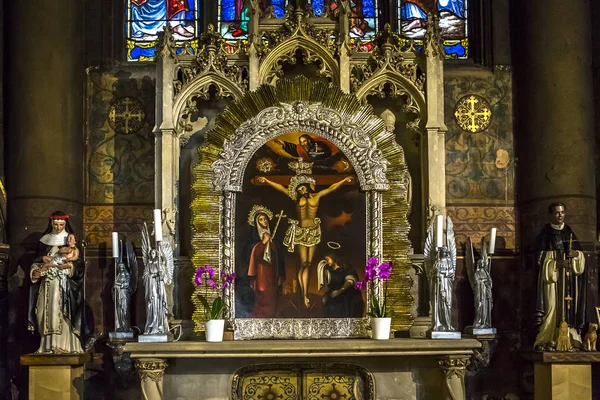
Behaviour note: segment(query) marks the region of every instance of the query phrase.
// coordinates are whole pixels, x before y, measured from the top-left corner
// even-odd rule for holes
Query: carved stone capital
[[[469,364],[470,358],[469,356],[462,356],[447,356],[438,358],[438,362],[445,375],[444,382],[445,391],[444,395],[444,399],[453,400],[466,400],[465,383],[464,379],[465,377],[466,368]]]
[[[160,359],[139,359],[135,361],[135,365],[138,370],[140,376],[140,380],[143,381],[150,378],[153,382],[157,382],[162,381],[164,375],[164,371],[168,365],[166,360]]]
[[[168,364],[165,359],[147,358],[145,359],[139,359],[135,360],[135,365],[138,371],[140,378],[142,397],[143,400],[163,400],[163,382],[164,372]]]

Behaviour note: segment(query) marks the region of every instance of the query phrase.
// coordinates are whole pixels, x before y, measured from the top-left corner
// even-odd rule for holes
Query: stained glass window
[[[350,37],[353,39],[363,40],[368,40],[374,37],[377,30],[377,0],[350,0]],[[311,4],[315,15],[319,17],[328,10],[335,11],[339,6],[337,0],[311,0]]]
[[[469,45],[467,25],[468,22],[467,15],[468,0],[398,0],[401,31],[403,37],[416,40],[417,44],[421,44],[424,37],[427,14],[437,13],[439,16],[439,23],[440,31],[444,44],[445,52],[447,58],[455,58],[461,59],[468,58],[469,49]]]
[[[127,60],[137,62],[154,60],[158,35],[162,31],[167,23],[173,28],[175,42],[181,45],[183,42],[197,37],[199,30],[199,10],[200,0],[127,0],[126,30],[127,46]]]
[[[244,39],[248,39],[248,29],[250,0],[220,0],[219,15],[219,30],[222,36],[228,41]],[[263,13],[269,12],[269,6],[273,7],[272,13],[278,18],[282,18],[284,14],[285,4],[285,0],[259,0],[259,5]]]

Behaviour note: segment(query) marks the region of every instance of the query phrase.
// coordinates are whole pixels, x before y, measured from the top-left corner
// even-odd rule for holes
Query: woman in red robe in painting
[[[250,316],[256,318],[275,318],[277,313],[277,298],[280,292],[285,276],[284,254],[281,243],[272,237],[269,225],[272,214],[269,210],[261,206],[254,206],[250,214],[249,222],[252,227],[249,246],[247,248],[250,253],[248,261],[248,277],[255,295],[255,301]]]

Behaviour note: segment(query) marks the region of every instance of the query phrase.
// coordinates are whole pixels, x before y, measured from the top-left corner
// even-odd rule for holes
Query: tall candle
[[[119,245],[118,232],[112,232],[112,257],[114,258],[118,258],[119,256]]]
[[[162,241],[162,222],[161,215],[162,213],[160,209],[154,209],[153,212],[154,219],[155,239],[157,241]]]
[[[491,228],[490,235],[489,247],[488,252],[489,255],[493,255],[495,251],[495,247],[497,231],[497,228],[493,227],[495,228]]]
[[[436,247],[439,248],[443,246],[443,219],[444,219],[443,215],[437,215],[436,226]]]

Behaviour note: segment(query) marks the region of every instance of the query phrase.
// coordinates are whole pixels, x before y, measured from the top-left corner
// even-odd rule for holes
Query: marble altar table
[[[376,398],[408,399],[412,398],[465,399],[464,374],[472,353],[481,347],[481,343],[473,339],[446,340],[410,339],[394,339],[382,341],[367,339],[321,339],[317,340],[273,340],[227,341],[216,343],[200,341],[189,341],[166,343],[127,343],[123,349],[134,361],[140,377],[143,399],[153,400],[166,399],[230,399],[232,377],[240,368],[274,362],[279,366],[289,363],[346,363],[360,366],[374,375]]]

